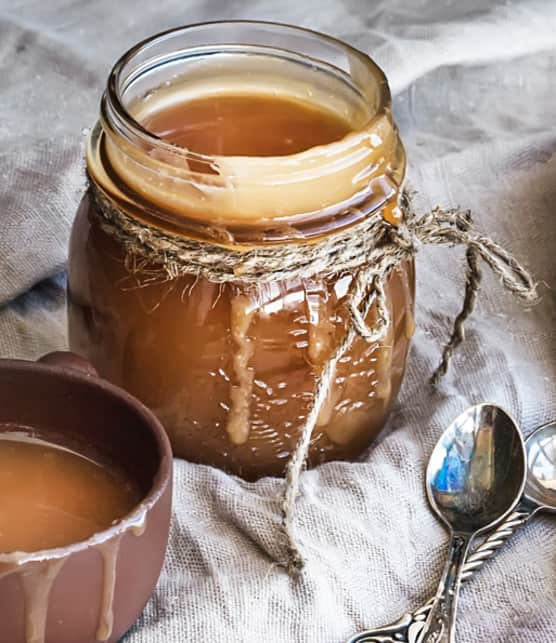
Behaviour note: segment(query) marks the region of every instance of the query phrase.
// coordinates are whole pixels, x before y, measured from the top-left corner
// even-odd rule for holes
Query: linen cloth
[[[33,358],[66,344],[63,274],[71,222],[85,184],[83,155],[84,137],[96,119],[99,99],[111,64],[132,44],[159,30],[202,20],[249,18],[289,22],[333,34],[369,53],[385,69],[393,92],[395,116],[407,149],[412,182],[419,190],[419,210],[436,205],[471,208],[479,225],[526,263],[542,284],[542,304],[525,310],[512,302],[492,277],[485,280],[478,309],[468,325],[467,339],[438,390],[432,392],[427,383],[462,298],[462,250],[423,249],[418,259],[417,328],[404,385],[384,435],[360,463],[330,463],[304,474],[298,508],[298,525],[308,563],[304,576],[295,582],[271,562],[282,553],[276,536],[282,480],[266,479],[252,485],[208,467],[176,461],[174,515],[167,560],[158,589],[125,643],[231,642],[338,643],[361,628],[384,624],[417,607],[434,592],[446,551],[447,534],[427,507],[423,481],[425,463],[442,429],[470,404],[486,400],[502,404],[518,419],[525,433],[556,416],[555,254],[556,154],[556,3],[550,0],[440,2],[432,0],[221,0],[118,0],[1,0],[0,5],[0,355]],[[554,518],[544,516],[528,526],[463,590],[457,640],[475,642],[536,643],[556,641],[556,546]]]

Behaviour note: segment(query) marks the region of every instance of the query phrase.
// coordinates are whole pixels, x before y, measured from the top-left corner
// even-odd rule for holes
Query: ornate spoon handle
[[[451,536],[451,541],[447,560],[444,572],[438,586],[437,593],[428,614],[425,627],[418,639],[419,643],[455,643],[455,624],[462,572],[472,539],[472,534],[459,533],[455,532]]]
[[[463,568],[462,581],[466,581],[476,574],[491,557],[505,544],[507,540],[535,514],[539,508],[522,501],[510,515],[478,546],[469,554]],[[416,610],[411,614],[407,614],[395,623],[382,627],[365,631],[349,639],[347,643],[417,643],[418,639],[435,600],[433,597],[424,605]]]
[[[478,546],[471,552],[467,558],[463,569],[462,580],[466,581],[482,568],[486,561],[493,557],[496,552],[504,545],[509,538],[535,514],[538,508],[530,506],[527,502],[521,502],[513,512]]]

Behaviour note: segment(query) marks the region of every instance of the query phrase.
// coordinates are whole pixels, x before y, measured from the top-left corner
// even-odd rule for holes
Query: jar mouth
[[[270,56],[278,54],[289,54],[304,58],[307,66],[319,65],[324,69],[337,74],[366,100],[363,92],[369,91],[370,81],[374,83],[372,91],[375,102],[367,118],[343,138],[319,147],[332,148],[345,146],[347,140],[354,134],[372,129],[373,123],[391,111],[391,96],[386,76],[382,70],[368,55],[333,37],[313,30],[281,23],[267,21],[233,20],[202,22],[170,29],[152,36],[136,44],[121,56],[111,70],[101,104],[101,115],[103,126],[121,136],[133,145],[145,149],[158,149],[173,164],[182,161],[195,164],[197,168],[205,167],[210,175],[215,156],[184,148],[167,141],[145,128],[129,108],[124,97],[130,86],[155,69],[175,62],[211,55],[224,49],[231,52],[245,46],[255,47]],[[306,39],[310,48],[311,43],[317,43],[331,56],[340,59],[333,62],[326,62],[313,54],[295,52],[281,44],[259,44],[248,37],[240,41],[237,33],[252,28],[261,29],[261,36],[267,36],[270,29],[275,39],[280,40],[282,36],[291,36],[297,47]],[[368,76],[359,80],[367,82],[367,87],[358,87],[350,77],[354,64],[359,67],[358,74]],[[172,48],[172,41],[197,36],[199,40],[188,45]],[[289,159],[294,163],[313,148],[300,152],[277,157],[285,160]],[[273,157],[250,155],[244,158],[267,161]],[[235,34],[235,42],[225,40],[227,31]],[[221,155],[225,158],[235,158],[231,155]],[[161,51],[165,47],[171,47],[167,52]],[[343,70],[337,63],[344,63]]]
[[[111,71],[101,105],[100,122],[90,135],[87,156],[89,177],[106,196],[135,217],[203,239],[224,239],[226,245],[272,243],[316,239],[362,220],[372,212],[387,208],[398,216],[397,197],[405,172],[405,153],[392,117],[390,92],[384,73],[367,55],[334,38],[308,29],[270,22],[252,21],[226,21],[201,23],[169,30],[136,44],[118,60]],[[204,154],[174,144],[148,130],[149,118],[169,105],[212,95],[259,94],[271,99],[273,94],[332,112],[349,124],[349,132],[342,138],[283,156],[232,156]]]

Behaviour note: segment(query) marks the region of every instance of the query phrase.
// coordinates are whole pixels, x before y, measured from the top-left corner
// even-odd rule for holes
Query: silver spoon
[[[492,527],[506,517],[516,505],[523,491],[526,475],[526,456],[523,441],[517,425],[502,409],[493,405],[481,404],[470,408],[453,421],[443,434],[434,449],[427,466],[426,486],[429,503],[450,530],[450,543],[447,561],[432,607],[416,639],[418,643],[453,643],[455,618],[462,570],[472,539],[479,533]]]
[[[527,478],[524,495],[516,508],[467,558],[462,575],[462,582],[472,578],[494,555],[520,527],[524,525],[539,511],[556,512],[556,421],[538,428],[530,434],[525,443],[527,454]],[[367,630],[352,637],[347,643],[416,643],[435,600],[434,598],[410,614],[406,614],[396,622],[382,627]]]
[[[444,572],[439,584],[435,600],[418,640],[419,643],[453,643],[455,639],[455,621],[462,569],[472,540],[476,535],[494,526],[510,513],[522,495],[526,479],[526,455],[522,437],[516,424],[505,411],[493,405],[482,404],[470,408],[456,419],[443,434],[432,453],[427,469],[426,480],[427,495],[431,506],[448,527],[451,535],[448,557]]]

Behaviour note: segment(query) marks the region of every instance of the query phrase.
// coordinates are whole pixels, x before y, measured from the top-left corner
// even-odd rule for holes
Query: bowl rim
[[[173,460],[171,445],[164,429],[156,416],[139,400],[122,389],[98,376],[59,366],[18,359],[0,359],[0,371],[36,373],[64,380],[70,384],[77,382],[100,390],[103,394],[119,399],[132,408],[134,413],[140,417],[149,428],[155,440],[159,455],[159,464],[149,490],[133,508],[109,527],[94,534],[87,539],[63,546],[31,552],[19,551],[0,553],[0,565],[19,567],[32,562],[41,562],[66,558],[109,541],[143,525],[149,512],[159,501],[167,490],[172,478]]]

